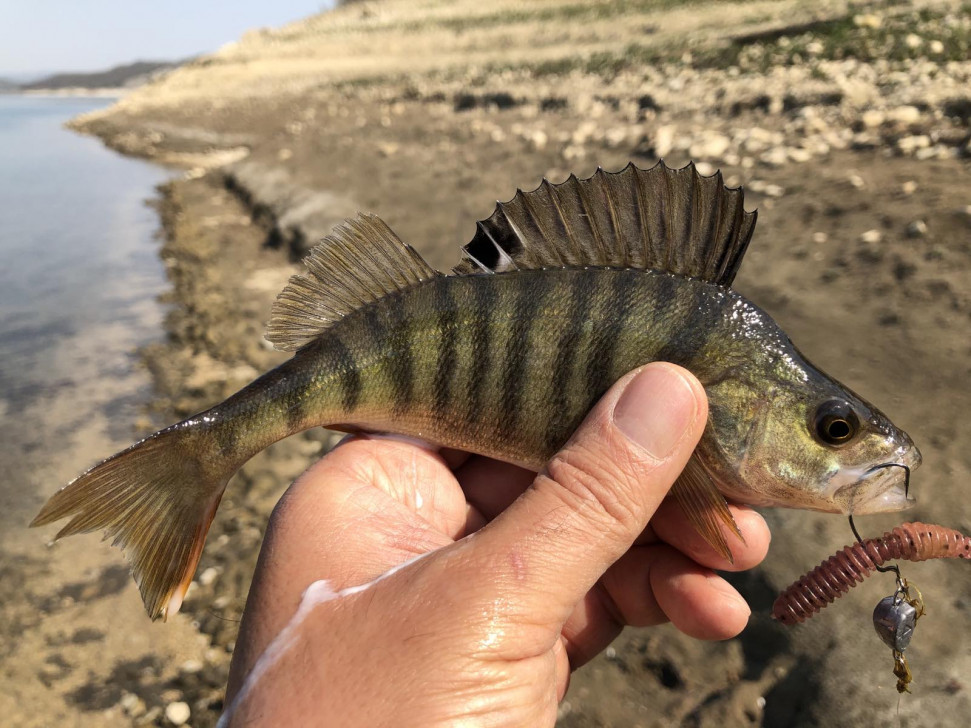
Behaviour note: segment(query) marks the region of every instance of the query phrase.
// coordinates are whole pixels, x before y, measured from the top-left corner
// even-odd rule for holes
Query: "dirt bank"
[[[305,65],[290,64],[292,85],[280,83],[281,65],[263,74],[260,51],[279,59],[341,29],[341,43],[377,34],[384,40],[432,39],[395,14],[404,4],[370,5],[247,42],[205,64],[78,125],[122,150],[191,167],[185,178],[168,186],[161,208],[172,285],[169,341],[144,353],[159,387],[159,419],[174,419],[210,405],[280,359],[260,337],[270,304],[304,250],[336,221],[361,209],[376,212],[434,263],[446,269],[495,202],[541,181],[636,163],[696,161],[747,187],[747,206],[760,208],[759,226],[736,287],[768,310],[812,360],[878,405],[916,438],[926,463],[913,480],[920,506],[907,516],[971,530],[971,507],[961,491],[971,475],[967,412],[971,406],[971,172],[968,155],[971,65],[951,57],[967,47],[968,11],[936,2],[925,12],[879,3],[847,15],[845,4],[827,4],[786,32],[790,3],[742,3],[734,26],[713,31],[724,14],[707,4],[633,3],[642,9],[564,26],[589,41],[580,55],[545,49],[544,64],[518,62],[502,69],[474,63],[373,73],[373,52],[342,78],[309,83]],[[870,610],[893,586],[876,578],[808,626],[787,631],[766,616],[775,592],[851,536],[843,518],[775,511],[767,513],[774,530],[773,550],[764,567],[734,579],[756,609],[750,626],[739,639],[717,644],[696,643],[668,629],[628,630],[607,654],[576,675],[560,716],[563,726],[885,725],[897,717],[889,654],[870,630]],[[246,466],[227,492],[184,609],[215,648],[203,666],[184,671],[169,687],[191,706],[194,727],[214,724],[236,627],[268,512],[283,489],[329,442],[328,435],[309,433],[278,444]],[[907,569],[931,607],[910,651],[916,690],[900,704],[900,725],[948,725],[971,712],[967,675],[971,669],[971,576],[963,564],[933,563]],[[686,33],[676,37],[664,26],[664,43],[607,55],[609,29],[673,18],[660,12],[691,14]],[[120,676],[142,717],[175,697]],[[438,18],[436,28],[455,44],[485,41]],[[242,95],[230,79],[248,66],[259,104]],[[899,520],[892,516],[860,520],[866,533],[877,533]],[[127,615],[117,629],[139,630],[141,615]],[[520,27],[500,13],[485,27]],[[669,55],[674,47],[691,47],[691,57]],[[714,40],[700,40],[699,22]]]

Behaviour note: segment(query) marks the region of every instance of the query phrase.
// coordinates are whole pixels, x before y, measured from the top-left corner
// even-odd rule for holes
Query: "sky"
[[[66,71],[95,71],[138,60],[177,60],[217,49],[226,43],[238,39],[245,31],[253,28],[278,26],[327,9],[333,5],[331,0],[116,0],[0,0],[0,78],[13,76],[22,81],[24,75]]]

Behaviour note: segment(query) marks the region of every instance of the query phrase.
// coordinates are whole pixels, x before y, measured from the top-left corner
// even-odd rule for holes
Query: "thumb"
[[[691,456],[707,421],[707,402],[702,384],[686,370],[672,364],[653,363],[634,371],[616,383],[598,403],[568,443],[553,458],[525,492],[506,511],[480,533],[476,545],[478,568],[490,568],[495,585],[505,583],[516,589],[516,600],[531,618],[562,622],[608,568],[629,549],[646,525]]]

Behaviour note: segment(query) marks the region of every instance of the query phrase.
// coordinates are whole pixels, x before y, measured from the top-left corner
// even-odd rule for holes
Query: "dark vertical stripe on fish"
[[[452,280],[444,276],[434,280],[434,296],[437,310],[438,344],[438,355],[433,387],[434,396],[433,411],[435,418],[439,421],[443,420],[452,407],[452,383],[457,363],[457,337],[454,304],[451,294]]]
[[[609,280],[610,287],[600,319],[595,324],[595,335],[587,349],[587,359],[583,368],[583,374],[591,399],[587,406],[591,406],[612,385],[615,378],[620,374],[613,371],[621,337],[628,326],[633,307],[633,295],[639,274],[631,271],[617,271],[598,278],[596,282],[602,284]]]
[[[679,319],[668,319],[668,330],[665,343],[656,354],[656,361],[667,361],[689,368],[693,365],[708,341],[711,328],[711,311],[703,299],[703,293],[699,287],[682,284],[678,285],[678,278],[674,276],[664,276],[664,285],[670,289],[663,292],[657,300],[661,302],[673,301],[676,296],[681,300],[676,308]],[[673,314],[675,307],[668,307]]]
[[[553,453],[561,446],[572,429],[571,392],[576,385],[577,372],[583,369],[578,363],[585,348],[588,353],[594,343],[588,340],[583,348],[583,323],[589,318],[597,283],[603,279],[590,271],[585,271],[573,277],[570,306],[565,324],[556,345],[556,357],[551,386],[551,410],[544,436],[544,442],[547,453]],[[582,388],[588,386],[587,382],[582,382]]]
[[[527,378],[530,374],[535,377],[545,377],[547,373],[528,370],[529,358],[527,354],[532,346],[530,334],[540,318],[539,314],[551,285],[550,276],[536,275],[520,279],[516,297],[512,327],[507,342],[502,370],[501,387],[501,399],[498,410],[499,414],[498,431],[501,438],[507,439],[517,435],[522,416],[521,397],[528,385]]]
[[[286,407],[287,429],[291,432],[297,432],[305,429],[306,414],[305,401],[301,396],[301,390],[295,389],[285,401]]]
[[[338,337],[333,337],[329,342],[330,355],[332,359],[332,363],[328,370],[337,372],[339,376],[339,383],[341,390],[341,405],[346,413],[352,412],[359,403],[362,391],[362,383],[361,378],[354,355]]]
[[[495,319],[495,309],[498,299],[496,288],[491,279],[485,278],[476,285],[471,286],[474,298],[474,314],[471,327],[467,329],[472,338],[472,358],[469,369],[466,394],[466,422],[471,425],[480,421],[483,414],[483,400],[491,359],[492,331],[490,327]]]
[[[387,333],[387,341],[386,360],[392,385],[392,410],[394,415],[399,415],[408,410],[413,402],[414,388],[414,333],[413,320],[406,308],[398,303],[388,307],[390,312]]]

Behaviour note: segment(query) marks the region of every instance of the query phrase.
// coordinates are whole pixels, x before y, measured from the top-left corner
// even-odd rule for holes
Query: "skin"
[[[226,704],[230,706],[260,655],[294,615],[307,585],[325,578],[334,591],[367,583],[421,554],[428,554],[360,592],[319,603],[296,628],[296,640],[245,694],[230,718],[229,725],[358,726],[553,726],[572,671],[605,649],[625,625],[648,626],[670,621],[687,635],[702,639],[726,639],[742,631],[751,612],[742,597],[713,570],[742,570],[760,563],[771,539],[763,518],[746,507],[731,506],[746,543],[730,537],[736,563],[728,564],[689,526],[678,505],[664,498],[701,436],[708,410],[703,387],[688,371],[670,364],[654,363],[633,372],[612,386],[566,445],[539,475],[499,462],[395,439],[351,438],[311,468],[288,491],[271,518],[234,653]]]

